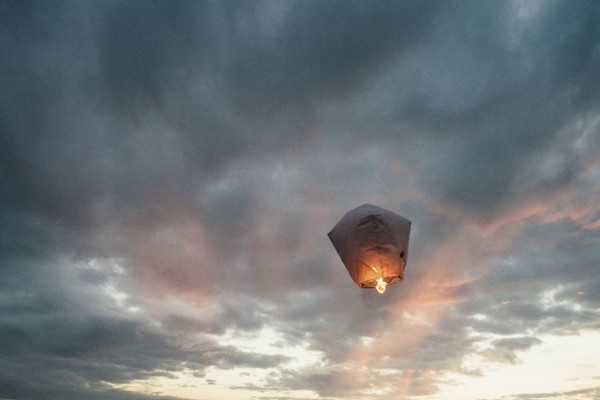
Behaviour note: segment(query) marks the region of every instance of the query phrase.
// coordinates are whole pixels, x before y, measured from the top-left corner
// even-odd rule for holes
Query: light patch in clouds
[[[149,394],[167,394],[180,396],[184,398],[195,399],[217,398],[222,399],[237,399],[241,397],[254,397],[257,393],[267,393],[271,396],[294,399],[320,398],[315,391],[307,390],[289,390],[282,386],[273,386],[269,383],[284,370],[317,370],[323,368],[323,353],[308,349],[306,345],[301,344],[290,346],[286,343],[284,337],[272,328],[268,326],[259,331],[251,333],[237,332],[230,330],[221,335],[211,335],[212,339],[221,346],[231,346],[243,352],[265,355],[276,355],[281,356],[285,359],[275,368],[226,368],[210,367],[199,373],[189,369],[185,369],[165,377],[154,377],[149,379],[129,382],[115,387],[121,389]]]
[[[596,344],[600,337],[599,333],[592,331],[585,331],[576,336],[538,336],[541,343],[529,349],[518,353],[519,362],[508,366],[501,364],[490,363],[485,357],[471,356],[465,361],[467,368],[479,371],[477,376],[471,376],[450,374],[445,378],[449,381],[435,398],[441,400],[461,398],[467,400],[505,398],[512,399],[514,395],[544,399],[571,399],[569,392],[573,391],[597,388],[599,382],[597,372],[600,365],[600,351]],[[544,388],[543,395],[539,389]]]
[[[250,333],[236,332],[232,330],[226,331],[225,334],[214,338],[218,342],[223,345],[232,346],[247,352],[256,352],[262,354],[281,355],[289,360],[279,365],[283,368],[308,368],[314,365],[322,362],[323,356],[322,352],[313,351],[307,348],[306,343],[290,346],[286,341],[284,336],[267,324],[259,331]]]
[[[185,370],[172,373],[165,377],[156,377],[145,380],[134,381],[119,385],[114,385],[115,388],[132,392],[141,393],[148,396],[167,395],[175,396],[186,399],[201,400],[216,398],[227,400],[234,400],[243,397],[251,397],[255,392],[248,390],[240,390],[239,386],[261,380],[259,371],[258,377],[254,369],[236,368],[231,370],[217,370],[209,369],[200,377],[192,370]],[[230,386],[236,386],[232,390]]]

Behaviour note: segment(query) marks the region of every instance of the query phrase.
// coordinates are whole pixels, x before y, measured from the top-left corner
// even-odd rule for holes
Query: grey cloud
[[[160,333],[152,332],[142,324],[129,321],[122,321],[76,316],[69,320],[59,317],[46,322],[38,321],[27,326],[18,328],[3,325],[2,333],[4,340],[2,349],[4,366],[11,369],[15,382],[26,392],[36,386],[44,385],[53,390],[62,390],[59,383],[66,381],[74,382],[73,389],[84,393],[84,387],[105,382],[117,383],[159,376],[168,376],[173,371],[181,370],[185,367],[195,369],[197,374],[209,365],[227,369],[233,367],[246,366],[254,368],[265,368],[275,366],[286,359],[282,357],[241,352],[233,347],[223,347],[207,341],[204,350],[185,350],[172,344],[176,338]],[[24,367],[36,373],[24,383],[22,375]],[[2,395],[10,395],[7,387],[3,386]],[[35,365],[44,365],[44,370],[40,369]],[[23,359],[31,360],[24,364]],[[88,390],[90,396],[95,394]]]
[[[588,87],[596,85],[589,73],[598,62],[596,46],[598,35],[596,20],[598,16],[597,4],[583,3],[573,8],[561,3],[553,7],[540,7],[534,16],[518,20],[518,10],[510,10],[517,3],[497,2],[478,4],[470,2],[459,5],[438,18],[426,41],[421,42],[375,80],[374,89],[385,94],[387,101],[377,105],[389,113],[376,110],[351,109],[353,114],[338,111],[343,117],[359,127],[353,130],[372,132],[375,126],[388,134],[387,143],[400,151],[401,155],[418,165],[422,181],[432,196],[478,215],[489,217],[508,206],[538,182],[520,180],[522,175],[536,158],[558,143],[557,151],[568,158],[563,169],[548,186],[554,190],[572,183],[584,160],[569,150],[575,140],[572,133],[569,140],[560,137],[562,129],[587,113],[598,114],[598,97],[590,94]],[[421,142],[430,156],[426,158],[416,158],[404,148],[413,148]],[[549,27],[566,24],[570,27],[565,33]],[[576,67],[566,60],[575,60]],[[359,106],[365,102],[360,97]]]
[[[99,398],[117,397],[119,392],[112,392],[103,386],[96,391],[84,387],[102,386],[102,382],[115,383],[166,375],[186,367],[195,369],[200,374],[208,365],[227,369],[239,366],[262,368],[273,367],[287,359],[281,356],[245,352],[230,346],[223,346],[211,339],[196,340],[190,349],[175,332],[157,329],[144,319],[122,316],[123,310],[114,304],[115,300],[101,294],[102,287],[108,282],[114,285],[116,277],[106,270],[80,269],[79,273],[66,274],[68,267],[49,267],[25,261],[18,263],[13,261],[13,269],[9,272],[3,264],[4,273],[0,288],[4,300],[0,312],[0,351],[3,355],[3,368],[12,372],[3,376],[2,396],[27,395],[37,399],[36,387],[47,386],[50,391],[82,393]],[[74,382],[70,387],[62,387],[60,382]],[[63,280],[52,279],[58,270]],[[79,281],[84,283],[84,287],[72,287]],[[91,272],[93,279],[86,279]]]
[[[589,277],[595,269],[596,251],[595,246],[585,245],[585,239],[571,234],[578,229],[564,221],[526,232],[522,235],[520,241],[506,257],[505,261],[491,263],[489,272],[479,280],[470,285],[468,300],[458,306],[459,311],[448,321],[450,329],[461,327],[468,327],[476,332],[507,336],[519,335],[523,332],[532,332],[536,334],[568,334],[584,329],[595,329],[597,317],[597,291],[590,287]],[[507,348],[504,344],[514,344],[511,340],[498,342],[503,345],[503,359],[510,362],[518,362],[513,348]],[[548,242],[553,243],[552,250],[540,244]]]
[[[518,338],[508,338],[496,340],[492,342],[494,348],[486,352],[486,356],[491,360],[510,363],[513,364],[517,363],[519,360],[515,352],[526,350],[535,345],[540,345],[542,341],[534,337],[520,337]]]
[[[73,7],[66,2],[57,12],[35,5],[33,16],[61,13],[92,19],[97,12],[102,18],[86,27],[79,23],[43,24],[24,18],[27,28],[36,27],[23,47],[6,51],[35,52],[40,38],[58,46],[65,55],[89,54],[88,61],[56,65],[46,73],[58,75],[55,79],[43,75],[25,84],[32,91],[7,108],[31,113],[21,119],[18,112],[6,113],[7,132],[30,126],[31,131],[51,131],[63,140],[45,140],[29,148],[38,154],[35,162],[7,157],[7,170],[19,171],[10,181],[19,183],[21,198],[46,211],[54,210],[72,221],[89,221],[93,206],[113,207],[149,201],[153,196],[148,189],[161,185],[169,186],[173,196],[190,197],[185,187],[195,170],[218,163],[241,152],[274,149],[296,142],[293,136],[281,141],[288,131],[302,136],[307,126],[262,125],[252,122],[270,100],[273,108],[288,103],[286,108],[358,83],[363,75],[391,62],[400,53],[400,70],[423,71],[422,65],[451,65],[453,54],[434,51],[447,41],[470,57],[459,57],[464,67],[485,63],[491,68],[456,78],[437,75],[435,82],[468,82],[482,73],[488,83],[500,75],[508,91],[498,89],[496,97],[477,101],[470,112],[452,113],[434,131],[448,132],[454,144],[447,149],[437,147],[437,162],[423,163],[423,175],[435,195],[484,214],[513,193],[512,184],[525,162],[555,136],[554,127],[573,107],[562,94],[568,86],[556,77],[578,83],[571,70],[552,61],[577,60],[582,83],[595,62],[593,17],[596,7],[582,4],[563,13],[561,6],[544,11],[527,33],[519,36],[518,49],[530,49],[516,54],[506,37],[513,27],[493,16],[510,14],[507,3],[465,4],[450,12],[431,3],[378,4],[354,3],[341,7],[331,4],[315,13],[310,5],[295,2],[286,7],[259,3],[251,5],[179,3],[175,5],[157,2],[140,11],[133,2],[121,10],[113,4]],[[161,125],[160,133],[149,132],[146,126],[126,121],[107,122],[120,113],[149,117]],[[563,14],[572,22],[568,35],[561,43],[546,27]],[[233,97],[233,103],[246,103],[248,119],[216,111],[231,106],[218,93]],[[402,106],[396,114],[401,116],[422,115],[412,126],[429,126],[437,114],[433,109],[424,115]],[[193,94],[181,80],[218,82],[202,96]],[[399,91],[411,93],[425,87],[409,73],[403,74]],[[507,62],[515,57],[526,65],[528,60],[549,59],[549,63],[520,71]],[[93,125],[72,115],[58,102],[48,102],[55,97],[93,118]],[[561,179],[570,182],[578,164],[571,162]],[[11,151],[17,155],[28,146],[22,137]],[[589,109],[596,101],[588,96],[579,109]],[[440,60],[428,62],[424,54],[439,54]],[[27,60],[27,70],[39,70],[41,66]],[[463,23],[463,28],[446,32],[456,21]],[[548,43],[543,57],[538,54],[542,40]],[[97,102],[110,104],[114,109],[98,109]],[[571,40],[581,44],[576,51],[567,45]],[[25,65],[23,61],[10,70],[11,75]],[[9,31],[8,38],[20,38],[20,33]],[[45,154],[53,148],[56,152],[51,161]],[[61,116],[71,122],[66,131]],[[32,109],[26,106],[31,100],[39,106]],[[550,73],[543,70],[545,65],[552,65]],[[563,55],[574,51],[579,57]],[[44,166],[58,162],[51,170]],[[437,28],[427,29],[435,20]],[[301,120],[313,119],[306,113]],[[586,33],[585,40],[574,40]],[[469,94],[458,99],[472,99]],[[229,88],[218,87],[221,81]],[[50,32],[34,33],[47,28]]]
[[[304,103],[316,100],[320,97],[347,91],[359,87],[367,72],[388,60],[394,55],[418,40],[427,32],[427,27],[436,11],[436,4],[382,2],[375,5],[363,2],[346,3],[342,4],[335,2],[322,5],[317,9],[303,2],[291,2],[282,10],[275,10],[269,21],[274,27],[262,26],[256,9],[242,8],[234,12],[238,20],[247,24],[233,25],[236,29],[234,43],[239,43],[230,68],[232,90],[238,97],[234,98],[235,103],[254,112],[281,108],[292,104],[309,105]],[[273,33],[262,38],[254,31],[246,31],[247,26],[262,28]]]
[[[380,338],[392,326],[411,327],[401,314],[419,308],[410,302],[422,295],[435,297],[430,313],[441,312],[408,349],[392,346],[385,360],[368,359],[369,366],[393,368],[414,386],[407,396],[433,394],[444,372],[478,374],[461,368],[462,359],[491,333],[502,336],[573,333],[584,327],[597,329],[599,292],[590,278],[596,273],[598,231],[590,228],[596,216],[548,221],[536,214],[503,229],[515,239],[504,250],[493,247],[503,232],[486,236],[485,228],[520,210],[574,193],[572,208],[584,208],[593,196],[597,153],[599,6],[594,2],[559,2],[545,5],[529,16],[514,8],[517,3],[360,2],[315,4],[308,2],[181,2],[144,3],[4,2],[0,7],[1,82],[0,101],[0,306],[1,396],[36,399],[44,396],[24,379],[35,363],[40,382],[58,398],[137,398],[134,394],[110,390],[99,383],[167,375],[191,365],[201,374],[207,366],[275,368],[289,360],[282,356],[239,351],[214,339],[225,332],[252,334],[267,326],[279,331],[288,345],[301,345],[324,354],[323,371],[286,369],[270,377],[271,388],[313,389],[323,398],[349,396],[369,384],[335,368],[349,362],[364,337]],[[415,222],[406,280],[381,296],[355,288],[324,235],[347,209],[372,201],[403,213]],[[495,359],[516,362],[518,352],[536,344],[531,337],[497,340]],[[211,337],[194,351],[174,345],[196,335]],[[394,379],[381,377],[391,388],[403,394]],[[448,289],[443,283],[466,278]],[[131,307],[139,314],[121,314]]]
[[[184,88],[185,80],[201,72],[212,40],[208,31],[212,27],[207,24],[212,16],[208,7],[209,3],[169,2],[160,1],[147,4],[133,2],[118,8],[115,3],[106,3],[100,10],[102,18],[98,22],[97,43],[99,54],[99,64],[98,88],[105,88],[107,98],[106,102],[111,111],[128,114],[137,119],[142,118],[144,113],[164,108],[166,99],[165,93],[172,90],[176,92]]]

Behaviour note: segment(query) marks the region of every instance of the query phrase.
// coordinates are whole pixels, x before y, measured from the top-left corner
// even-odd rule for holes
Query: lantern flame
[[[383,294],[385,292],[387,284],[381,277],[377,279],[377,281],[376,290],[381,294]]]

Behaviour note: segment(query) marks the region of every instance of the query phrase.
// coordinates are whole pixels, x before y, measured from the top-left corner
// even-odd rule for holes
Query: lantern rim
[[[383,277],[384,282],[386,282],[387,286],[394,284],[403,280],[403,277],[398,275],[391,275]],[[358,285],[362,288],[375,288],[377,285],[377,279],[380,279],[378,278],[374,278],[376,279],[372,279],[365,281],[362,282]]]

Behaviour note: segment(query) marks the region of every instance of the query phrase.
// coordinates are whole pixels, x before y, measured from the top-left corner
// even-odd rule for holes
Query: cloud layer
[[[248,398],[380,399],[441,395],[456,376],[486,376],[486,365],[518,365],[523,352],[544,345],[544,336],[600,332],[600,292],[595,278],[600,256],[600,79],[600,7],[597,2],[515,1],[499,2],[159,2],[1,2],[0,7],[0,269],[0,398],[27,399]],[[406,216],[414,222],[405,281],[391,287],[384,296],[354,286],[325,235],[346,211],[364,203],[374,203]],[[184,374],[198,386],[184,393],[169,391],[163,382],[182,382]],[[572,395],[591,400],[599,385],[572,388]],[[540,399],[558,394],[541,386]],[[520,399],[526,393],[498,393]]]

